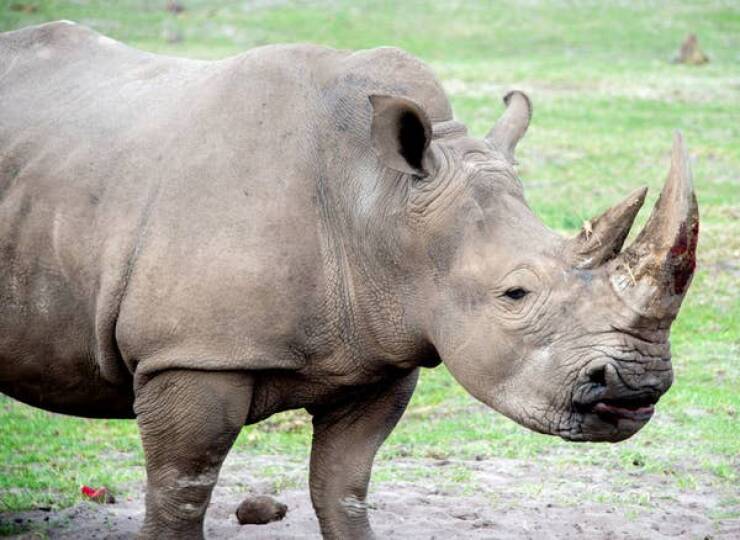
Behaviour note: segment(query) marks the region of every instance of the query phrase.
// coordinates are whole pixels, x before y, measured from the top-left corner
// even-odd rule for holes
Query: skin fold
[[[530,429],[576,441],[622,441],[649,421],[655,402],[672,384],[669,332],[694,273],[698,215],[684,141],[676,134],[670,172],[648,223],[630,246],[621,248],[646,194],[643,188],[591,221],[572,239],[548,230],[527,205],[515,168],[515,150],[533,115],[529,98],[517,91],[505,96],[506,110],[483,140],[471,138],[453,117],[447,96],[428,66],[402,51],[389,47],[351,53],[310,45],[267,46],[214,62],[170,58],[137,51],[82,26],[63,21],[0,34],[0,392],[46,410],[89,417],[137,418],[147,464],[147,507],[142,538],[202,538],[204,514],[222,462],[242,427],[287,409],[304,408],[314,417],[309,489],[325,538],[371,538],[365,499],[374,455],[403,414],[422,368],[443,363],[472,396]]]

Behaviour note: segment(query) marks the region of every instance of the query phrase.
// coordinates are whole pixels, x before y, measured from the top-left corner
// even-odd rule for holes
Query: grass
[[[504,457],[522,459],[547,457],[557,464],[592,464],[627,473],[636,470],[666,474],[680,490],[692,490],[698,475],[719,486],[733,486],[738,480],[740,385],[740,290],[740,9],[722,1],[651,3],[578,1],[574,2],[399,2],[382,1],[228,2],[184,1],[186,11],[176,16],[162,9],[164,2],[124,1],[4,1],[0,1],[0,31],[59,18],[73,19],[134,46],[163,53],[206,58],[223,57],[264,43],[308,41],[352,49],[384,45],[402,46],[431,64],[448,88],[456,114],[477,136],[485,133],[503,109],[499,99],[510,86],[528,90],[535,103],[534,121],[519,151],[520,171],[531,204],[549,226],[567,233],[641,184],[651,188],[648,204],[653,202],[667,171],[672,131],[682,129],[691,153],[702,218],[698,273],[672,334],[676,383],[662,401],[656,418],[636,436],[620,445],[572,444],[530,432],[474,403],[443,368],[425,371],[406,416],[381,451],[378,482],[402,474],[386,460],[396,457]],[[79,484],[107,485],[119,491],[143,475],[143,461],[135,422],[82,420],[48,413],[0,397],[0,512],[45,506],[64,507],[77,502]],[[311,426],[303,413],[290,412],[242,431],[235,451],[307,457]],[[699,67],[676,65],[668,62],[688,32],[696,32],[712,63]],[[469,482],[466,470],[452,469],[444,473],[445,482]],[[736,515],[737,498],[730,498],[716,516]]]

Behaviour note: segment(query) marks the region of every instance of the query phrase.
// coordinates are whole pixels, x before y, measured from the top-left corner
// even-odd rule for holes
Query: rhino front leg
[[[145,381],[137,381],[135,410],[145,452],[147,476],[146,511],[145,522],[140,534],[144,538],[203,538],[203,520],[222,462],[246,420],[252,393],[252,378],[244,372],[218,372],[174,370],[157,374]]]
[[[319,520],[323,538],[346,538],[359,539],[374,538],[367,515],[366,496],[373,462],[376,452],[395,426],[402,415],[414,390],[418,377],[418,369],[391,383],[386,382],[369,389],[356,399],[342,406],[319,411],[312,411],[314,431],[310,467],[310,488],[313,505]]]

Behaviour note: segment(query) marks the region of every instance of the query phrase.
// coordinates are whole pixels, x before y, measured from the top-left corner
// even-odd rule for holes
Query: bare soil
[[[593,466],[562,464],[551,458],[528,460],[495,459],[476,461],[409,459],[380,462],[376,467],[381,479],[373,483],[369,498],[371,523],[380,538],[421,538],[428,539],[473,538],[590,538],[594,539],[629,538],[740,538],[740,520],[738,516],[737,492],[715,480],[708,474],[692,470],[690,487],[680,488],[672,476],[648,473],[636,467],[634,472]],[[307,464],[271,456],[247,457],[236,453],[226,461],[207,515],[205,535],[209,538],[253,538],[264,539],[319,538],[318,524],[312,509],[306,485]],[[0,520],[32,527],[32,531],[18,537],[32,538],[47,534],[50,538],[129,538],[135,535],[144,513],[143,481],[117,497],[116,504],[103,505],[86,502],[65,510],[0,514]],[[274,495],[289,508],[284,520],[262,525],[239,525],[234,511],[246,495]]]

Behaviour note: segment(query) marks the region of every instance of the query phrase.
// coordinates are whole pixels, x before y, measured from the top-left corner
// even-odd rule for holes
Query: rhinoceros
[[[204,514],[223,459],[242,428],[283,410],[305,408],[313,419],[309,488],[322,533],[327,538],[363,538],[372,536],[365,499],[374,455],[405,411],[421,368],[443,364],[470,394],[498,412],[535,431],[577,441],[621,441],[636,433],[652,416],[655,403],[673,382],[668,334],[694,273],[699,215],[685,146],[677,133],[666,184],[642,232],[623,250],[623,244],[647,191],[639,188],[569,239],[548,229],[527,205],[515,168],[515,148],[528,126],[533,109],[524,92],[507,93],[503,114],[483,140],[471,137],[454,117],[443,87],[425,63],[394,47],[352,52],[311,45],[264,46],[218,62],[173,58],[137,51],[79,24],[58,21],[0,35],[0,391],[21,401],[50,411],[95,418],[137,418],[148,473],[143,537],[202,537]]]

